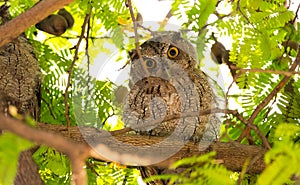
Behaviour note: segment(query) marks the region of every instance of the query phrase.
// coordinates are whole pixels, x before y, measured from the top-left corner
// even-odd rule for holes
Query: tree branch
[[[84,127],[70,127],[69,130],[66,126],[38,123],[37,128],[31,127],[22,122],[22,121],[0,115],[0,129],[6,130],[38,144],[39,145],[46,145],[53,148],[65,154],[70,158],[73,171],[73,175],[72,180],[73,184],[86,184],[86,175],[84,168],[85,160],[89,157],[104,161],[111,161],[97,152],[96,152],[91,145],[86,144],[86,140],[93,141],[104,146],[103,138],[98,136],[100,131],[94,128]],[[205,150],[199,150],[199,144],[193,142],[189,142],[182,147],[180,151],[164,161],[150,165],[158,167],[166,168],[175,161],[187,157],[195,155],[200,155],[212,151],[216,151],[217,153],[216,159],[221,162],[229,169],[235,171],[240,171],[247,159],[259,158],[249,168],[249,173],[260,173],[265,167],[262,157],[266,150],[258,146],[243,145],[236,142],[221,143],[219,142],[210,144]],[[113,137],[121,143],[136,145],[143,145],[148,146],[160,142],[166,138],[160,137],[153,137],[137,135],[122,134]],[[176,147],[176,141],[173,142],[167,147]],[[135,165],[139,165],[139,161],[136,161]],[[114,147],[110,150],[114,151]],[[136,156],[130,156],[133,158]]]
[[[289,77],[297,74],[300,75],[300,72],[298,71],[285,71],[279,70],[263,69],[255,69],[257,68],[248,69],[240,68],[233,65],[230,65],[229,67],[230,69],[234,69],[238,71],[240,72],[238,73],[244,73],[248,72],[253,73],[266,73],[282,75],[287,76]]]
[[[18,36],[31,26],[37,23],[55,11],[62,8],[66,5],[74,1],[72,0],[42,0],[30,9],[25,12],[21,14],[17,17],[1,26],[0,27],[0,47],[3,45],[8,43]]]
[[[73,167],[73,176],[72,180],[73,184],[86,184],[86,173],[83,166],[78,165],[85,162],[81,159],[86,159],[89,155],[91,148],[86,144],[81,143],[77,143],[67,138],[52,132],[48,132],[43,130],[38,130],[35,128],[29,126],[21,121],[12,118],[6,117],[2,114],[0,114],[0,129],[9,131],[17,135],[33,142],[39,145],[46,145],[55,149],[65,154],[70,157],[71,163]],[[80,163],[76,160],[81,160]]]

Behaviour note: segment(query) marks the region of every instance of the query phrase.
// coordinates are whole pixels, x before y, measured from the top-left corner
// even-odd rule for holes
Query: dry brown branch
[[[25,12],[21,14],[17,17],[1,26],[0,27],[0,47],[5,44],[8,43],[18,36],[31,26],[37,23],[55,11],[62,8],[66,5],[74,1],[72,0],[62,0],[64,1],[56,0],[42,0],[30,9]]]
[[[36,129],[27,125],[21,121],[6,117],[2,113],[0,116],[0,129],[9,131],[15,134],[33,142],[39,145],[46,145],[52,147],[65,154],[70,158],[73,169],[73,176],[72,180],[73,184],[86,184],[86,176],[84,168],[83,169],[84,165],[80,166],[78,163],[82,164],[82,160],[87,158],[89,156],[90,148],[88,145],[81,143],[77,143],[71,140],[70,139],[54,133]],[[79,163],[77,160],[81,161]]]
[[[263,154],[266,150],[262,148],[257,146],[242,145],[237,142],[222,143],[218,142],[216,143],[212,143],[206,150],[202,151],[199,150],[199,145],[192,142],[188,142],[181,150],[170,158],[165,161],[151,165],[158,167],[166,168],[176,160],[195,155],[201,155],[210,151],[216,151],[217,155],[216,159],[223,161],[224,165],[229,169],[235,171],[240,171],[246,159],[250,159],[257,158],[257,155]],[[157,137],[153,137],[138,135],[120,134],[113,137],[117,140],[128,143],[144,145],[151,145],[157,143],[161,141],[166,138]],[[50,132],[58,132],[65,137],[69,137],[65,126],[55,125],[47,125],[42,123],[38,123],[38,128]],[[265,168],[262,155],[257,160],[252,166],[249,166],[249,173],[259,173]],[[79,131],[84,129],[79,127],[71,127],[71,139],[77,142],[85,143],[85,140]],[[97,138],[98,131],[92,128],[85,128],[86,135],[98,142],[101,142],[101,140]],[[93,153],[91,157],[102,160],[106,157],[101,156],[97,153]]]
[[[86,184],[86,174],[84,169],[85,161],[88,157],[93,157],[96,159],[104,161],[109,161],[106,157],[101,155],[93,150],[91,146],[86,143],[86,139],[96,142],[101,145],[103,140],[99,134],[100,131],[93,128],[83,127],[69,127],[69,133],[66,126],[47,124],[39,123],[37,128],[30,127],[21,121],[6,117],[4,115],[0,115],[0,129],[6,130],[38,144],[39,145],[45,145],[53,148],[67,155],[71,161],[73,171],[72,184]],[[204,150],[199,150],[199,145],[189,141],[180,151],[164,161],[156,164],[152,164],[151,166],[162,167],[166,168],[176,160],[195,155],[201,155],[210,151],[216,151],[217,153],[216,159],[223,162],[224,165],[229,169],[235,171],[240,171],[244,163],[247,159],[256,159],[256,162],[249,167],[249,173],[259,173],[264,169],[265,165],[261,156],[266,150],[257,146],[242,145],[236,142],[222,143],[212,143]],[[128,144],[137,145],[151,145],[166,139],[159,137],[153,137],[137,135],[122,134],[120,135],[114,136],[114,139]],[[172,143],[167,147],[172,147],[176,146],[176,143]],[[138,165],[140,161],[136,161],[136,165]],[[110,149],[114,152],[114,147]],[[113,146],[118,148],[118,145]],[[82,136],[83,132],[85,136]]]
[[[192,142],[188,142],[180,151],[167,160],[157,164],[153,164],[152,166],[166,168],[176,160],[195,155],[201,155],[210,151],[217,151],[217,159],[224,162],[224,164],[228,169],[236,171],[240,171],[246,159],[251,159],[265,152],[265,149],[257,146],[242,145],[237,142],[222,143],[218,142],[216,143],[212,143],[206,150],[202,151],[199,150],[199,145]],[[120,134],[113,137],[117,140],[128,143],[144,145],[151,145],[157,143],[161,141],[166,138],[157,137],[153,137],[138,135]],[[93,140],[97,142],[101,142],[98,135],[99,131],[92,128],[71,127],[70,129],[71,133],[70,138],[76,142],[85,143],[85,140],[82,136],[80,130],[84,130],[89,138],[93,138]],[[38,128],[50,132],[58,132],[64,136],[64,137],[68,137],[66,126],[44,124],[39,122]],[[260,173],[264,168],[263,156],[260,156],[254,164],[256,164],[249,167],[249,173]],[[91,157],[102,160],[106,157],[101,156],[97,153],[93,153]]]
[[[300,4],[299,2],[297,9],[295,13],[295,15],[292,21],[293,25],[296,21],[298,16],[298,13],[300,8]]]
[[[266,73],[282,75],[287,76],[289,77],[298,74],[296,75],[300,75],[300,72],[298,71],[286,71],[276,70],[260,69],[245,69],[237,67],[233,65],[230,65],[230,68],[233,69],[238,70],[240,74],[241,73],[247,73],[245,72],[257,73]]]

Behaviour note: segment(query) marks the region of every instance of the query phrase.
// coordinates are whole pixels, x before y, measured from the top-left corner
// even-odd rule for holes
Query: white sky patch
[[[151,0],[134,0],[134,4],[135,4],[139,12],[142,14],[144,22],[145,21],[162,21],[167,14],[168,12],[171,8],[172,1],[166,1],[168,0],[163,1]]]
[[[125,51],[124,50],[121,54],[122,58],[124,58],[123,60],[118,62],[113,62],[117,60],[120,55],[120,51],[116,49],[114,53],[110,56],[105,55],[97,56],[102,58],[98,64],[97,62],[98,67],[96,68],[92,67],[91,71],[94,71],[94,75],[95,73],[98,80],[108,80],[113,82],[117,85],[122,85],[127,86],[128,81],[129,77],[129,68],[128,64],[125,68],[123,68],[127,61],[127,55]],[[106,58],[105,62],[102,60]]]

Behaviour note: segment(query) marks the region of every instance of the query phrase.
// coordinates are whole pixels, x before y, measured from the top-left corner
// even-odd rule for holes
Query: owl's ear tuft
[[[182,39],[182,35],[181,32],[174,32],[173,37],[173,39]]]

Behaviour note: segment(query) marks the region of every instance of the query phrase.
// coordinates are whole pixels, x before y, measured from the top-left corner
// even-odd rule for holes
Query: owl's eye
[[[174,47],[170,47],[167,53],[167,54],[169,58],[173,59],[178,56],[179,52],[178,48]]]
[[[144,59],[144,61],[147,67],[150,68],[154,68],[156,64],[156,62],[154,60],[150,59]]]

